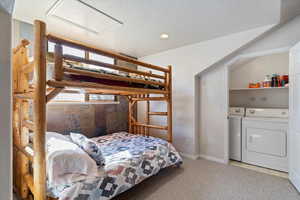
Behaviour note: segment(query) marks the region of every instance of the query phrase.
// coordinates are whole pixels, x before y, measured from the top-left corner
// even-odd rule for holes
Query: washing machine
[[[242,159],[242,142],[241,138],[242,132],[242,118],[244,117],[245,113],[245,108],[241,107],[230,107],[229,112],[229,158],[232,160],[241,161]]]
[[[288,171],[288,127],[288,109],[273,109],[251,108],[246,108],[246,112],[242,122],[242,162],[250,164],[286,172]]]

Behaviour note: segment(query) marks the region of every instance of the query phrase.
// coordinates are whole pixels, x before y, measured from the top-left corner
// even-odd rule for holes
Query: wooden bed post
[[[47,44],[46,33],[46,25],[42,22],[36,20],[34,24],[35,26],[35,32],[34,55],[35,88],[34,97],[34,138],[33,142],[34,154],[33,170],[34,190],[34,200],[46,200],[46,162],[45,143],[46,121],[46,48]]]
[[[54,69],[53,78],[58,81],[61,81],[63,78],[63,52],[62,45],[60,44],[55,44],[54,57]]]
[[[133,129],[132,128],[132,119],[131,119],[133,111],[132,110],[132,105],[131,107],[132,103],[131,96],[128,96],[128,125],[129,133],[132,133]]]
[[[146,102],[146,124],[149,125],[150,123],[150,114],[149,116],[150,108],[150,102],[148,99]],[[146,136],[149,136],[149,127],[145,127],[146,133],[145,132]],[[148,94],[147,93],[146,98],[148,98],[151,96]]]
[[[168,66],[169,70],[168,74],[167,87],[166,89],[169,91],[167,103],[167,107],[168,119],[167,118],[168,124],[168,139],[171,144],[173,140],[172,125],[172,67],[170,66]]]

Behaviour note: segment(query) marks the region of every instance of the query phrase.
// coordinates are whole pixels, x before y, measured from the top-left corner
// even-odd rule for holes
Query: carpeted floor
[[[282,178],[234,166],[224,165],[205,160],[192,160],[184,159],[184,165],[180,168],[169,168],[162,171],[157,175],[146,180],[130,190],[113,199],[115,200],[300,200],[300,195],[289,182],[287,179]]]

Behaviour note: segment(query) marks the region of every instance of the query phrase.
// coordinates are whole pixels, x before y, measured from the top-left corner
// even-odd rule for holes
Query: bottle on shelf
[[[268,88],[271,87],[271,80],[270,75],[266,75],[264,81],[263,82],[263,86],[264,88]]]

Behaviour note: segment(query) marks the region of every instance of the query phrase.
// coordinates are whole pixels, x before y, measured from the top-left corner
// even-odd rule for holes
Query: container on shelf
[[[270,75],[266,75],[264,81],[263,82],[263,86],[264,88],[268,88],[271,87],[271,80]]]
[[[249,83],[249,86],[247,87],[252,88],[260,88],[261,86],[262,85],[258,82],[259,83]]]

